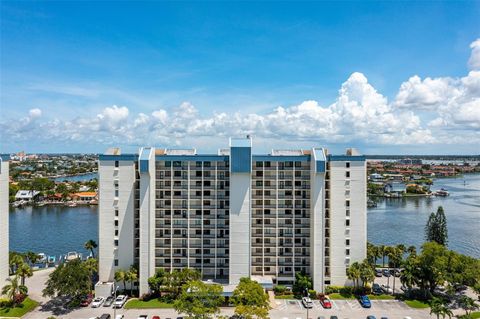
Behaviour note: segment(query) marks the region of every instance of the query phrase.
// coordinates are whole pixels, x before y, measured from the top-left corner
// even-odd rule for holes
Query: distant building
[[[31,201],[34,200],[40,193],[39,191],[31,190],[20,190],[16,193],[15,198],[17,200]]]
[[[396,193],[401,194],[399,193],[404,193],[406,189],[406,187],[404,183],[394,182],[390,183],[386,183],[384,186],[384,192],[387,193]]]
[[[5,281],[9,275],[9,205],[9,189],[8,185],[9,175],[9,161],[10,157],[7,155],[0,155],[0,287],[3,287]]]
[[[297,272],[303,271],[312,277],[314,290],[324,292],[326,287],[352,285],[346,274],[347,267],[354,262],[361,262],[366,256],[366,159],[350,148],[345,155],[329,155],[323,147],[306,150],[274,150],[269,154],[252,154],[252,139],[248,138],[231,139],[229,148],[219,150],[217,154],[197,154],[195,149],[184,150],[157,149],[149,147],[142,148],[138,154],[122,154],[118,148],[110,150],[99,158],[99,283],[113,282],[116,269],[127,269],[133,264],[139,265],[139,284],[140,296],[148,292],[148,279],[160,268],[170,271],[187,267],[199,270],[204,279],[236,285],[241,277],[260,276],[262,282],[292,285]]]
[[[70,197],[73,201],[90,201],[98,199],[97,194],[96,192],[77,192],[79,193],[70,194],[69,198]]]

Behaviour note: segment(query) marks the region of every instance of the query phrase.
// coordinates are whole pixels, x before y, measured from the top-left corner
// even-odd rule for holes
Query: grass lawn
[[[355,299],[355,296],[352,294],[344,294],[336,293],[332,293],[328,295],[330,299]]]
[[[124,308],[127,309],[142,309],[169,308],[173,308],[173,304],[169,303],[166,303],[157,299],[152,299],[148,301],[142,301],[138,299],[131,299],[125,304]]]
[[[292,294],[290,295],[275,295],[275,299],[295,299],[294,295]]]
[[[21,317],[26,314],[26,313],[31,311],[38,306],[38,302],[35,301],[29,298],[26,298],[21,304],[13,308],[0,308],[0,317]]]
[[[391,300],[395,299],[395,297],[391,295],[383,294],[379,295],[368,295],[369,299],[374,300]]]
[[[429,304],[418,300],[405,300],[404,302],[409,306],[413,308],[421,309],[425,308],[429,308]]]
[[[471,316],[473,319],[477,319],[480,318],[480,312],[473,312],[472,311]]]

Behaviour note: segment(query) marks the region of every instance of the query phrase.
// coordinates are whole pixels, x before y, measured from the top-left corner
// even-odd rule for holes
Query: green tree
[[[31,268],[28,264],[24,263],[22,263],[17,269],[15,274],[19,276],[21,279],[21,285],[25,285],[25,279],[33,276],[33,272]]]
[[[354,285],[354,288],[357,289],[359,285],[358,284],[359,279],[360,281],[361,272],[361,268],[359,263],[358,262],[354,262],[348,267],[346,271],[348,279],[353,281]]]
[[[16,252],[10,252],[9,255],[9,259],[10,273],[13,274],[15,273],[16,269],[18,269],[24,262],[24,258],[20,253]]]
[[[313,287],[311,278],[303,271],[301,272],[297,272],[295,275],[295,281],[293,285],[293,293],[298,296],[302,296],[306,293],[304,292],[309,290]]]
[[[220,307],[224,301],[224,297],[221,295],[223,290],[221,286],[216,284],[206,284],[199,280],[195,280],[183,285],[182,289],[180,294],[173,304],[174,308],[177,312],[186,314],[188,318],[203,319],[210,318],[214,315],[220,312]]]
[[[458,302],[460,307],[464,310],[465,310],[466,314],[467,315],[471,314],[471,312],[479,308],[479,305],[475,303],[475,300],[465,295],[462,295],[459,300]]]
[[[269,319],[268,312],[270,308],[268,296],[265,292],[263,288],[259,283],[248,278],[241,278],[240,282],[234,291],[230,300],[235,306],[235,314],[236,314],[246,319]]]
[[[417,256],[414,256],[410,255],[405,261],[403,270],[400,275],[400,281],[402,284],[410,289],[416,284],[416,282],[418,275],[418,261],[416,257]]]
[[[86,250],[90,250],[91,253],[93,258],[95,258],[95,254],[94,249],[96,249],[98,247],[97,242],[91,239],[86,242],[85,241],[84,247]]]
[[[379,251],[378,247],[369,242],[367,242],[367,258],[370,264],[374,267],[376,266],[376,261],[380,254],[379,255]]]
[[[429,218],[425,227],[425,237],[427,241],[432,241],[444,246],[446,246],[448,241],[448,237],[447,222],[445,214],[442,206],[439,206],[436,213],[432,212]]]
[[[430,303],[430,315],[434,315],[439,319],[440,317],[445,318],[447,315],[450,319],[453,314],[452,312],[445,303],[441,299],[437,298],[433,298]]]
[[[159,296],[164,289],[165,289],[167,278],[167,273],[163,268],[159,268],[152,277],[148,278],[148,283],[150,290],[154,294]]]
[[[120,270],[116,270],[114,276],[115,281],[124,283],[123,284],[123,288],[125,292],[127,290],[126,286],[126,282],[128,278],[127,273],[125,270],[119,269]]]
[[[130,295],[133,296],[133,289],[134,283],[138,281],[138,272],[137,268],[132,265],[129,270],[126,274],[127,280],[130,284]]]
[[[374,282],[375,276],[374,267],[369,263],[367,259],[365,259],[359,266],[359,272],[360,276],[359,277],[362,282],[364,288],[366,287],[368,283],[373,282]]]
[[[94,287],[94,276],[97,272],[98,274],[98,260],[94,258],[88,258],[84,263],[84,265],[87,270],[89,274],[90,282],[90,286],[92,290]]]
[[[386,248],[386,246],[385,245],[381,245],[378,247],[379,251],[379,252],[382,258],[382,266],[384,269],[385,265]]]
[[[32,251],[29,251],[25,253],[25,255],[29,263],[29,264],[33,266],[39,259],[40,258],[38,254]]]
[[[5,281],[9,282],[4,286],[3,287],[1,291],[1,295],[5,295],[10,301],[10,302],[15,303],[16,299],[15,297],[19,294],[21,294],[26,295],[28,292],[28,288],[24,285],[19,284],[19,280],[18,276],[13,276],[15,277],[9,278]]]
[[[91,282],[90,275],[88,270],[80,259],[76,259],[65,263],[60,264],[50,275],[42,292],[44,296],[52,297],[59,296],[72,298],[73,300],[78,301],[85,295],[91,292]]]
[[[407,249],[407,253],[408,252],[410,256],[416,256],[417,252],[416,247],[412,245],[413,246],[409,246]]]

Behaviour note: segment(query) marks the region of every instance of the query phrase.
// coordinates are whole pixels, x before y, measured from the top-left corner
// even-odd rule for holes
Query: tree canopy
[[[448,237],[447,222],[445,214],[442,206],[439,206],[436,213],[432,212],[429,218],[425,227],[425,237],[427,241],[435,242],[441,245],[446,246],[448,241]]]
[[[268,297],[263,288],[259,283],[248,278],[241,278],[240,282],[234,291],[230,300],[235,306],[235,314],[236,314],[246,319],[267,319],[269,309],[270,309]]]
[[[175,301],[174,304],[174,308],[177,312],[186,314],[190,318],[203,319],[210,318],[214,315],[220,312],[220,307],[224,301],[224,297],[222,295],[223,290],[221,286],[216,284],[207,284],[199,280],[193,280],[182,286],[181,293]]]
[[[57,296],[65,296],[78,300],[91,291],[90,280],[90,274],[88,269],[80,259],[76,259],[59,265],[49,276],[49,278],[46,283],[46,287],[42,291],[44,296],[54,297]]]

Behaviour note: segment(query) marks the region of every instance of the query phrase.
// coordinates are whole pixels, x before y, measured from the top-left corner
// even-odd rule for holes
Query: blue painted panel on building
[[[158,161],[228,161],[229,157],[224,155],[213,155],[215,154],[210,155],[206,154],[207,155],[198,154],[200,155],[158,155],[155,157],[157,162]]]
[[[134,161],[138,159],[138,155],[134,154],[124,154],[120,155],[100,154],[99,156],[99,160],[102,161]]]
[[[230,166],[231,168],[231,172],[236,173],[250,173],[252,164],[251,149],[250,147],[231,147],[231,162]]]
[[[282,162],[293,161],[291,162],[300,161],[310,161],[310,156],[308,155],[290,156],[270,155],[266,154],[268,155],[253,155],[252,157],[253,161],[275,161]]]
[[[365,161],[366,159],[367,158],[363,155],[354,156],[340,155],[329,155],[328,157],[329,161]]]

